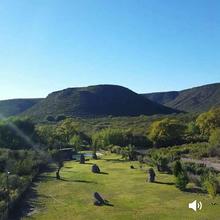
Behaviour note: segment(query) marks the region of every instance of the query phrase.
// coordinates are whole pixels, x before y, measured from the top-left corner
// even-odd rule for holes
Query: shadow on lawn
[[[118,163],[121,162],[119,163],[124,162],[129,162],[127,160],[119,159],[103,159],[108,162]]]
[[[155,181],[153,182],[157,184],[168,185],[174,185],[174,183],[172,182],[165,182]]]
[[[29,188],[24,194],[21,199],[18,203],[16,207],[10,212],[9,217],[8,219],[13,220],[20,220],[24,218],[22,217],[27,217],[31,219],[32,218],[31,215],[43,210],[44,208],[45,210],[44,204],[43,204],[37,200],[41,197],[42,198],[49,198],[49,197],[38,193],[36,189],[37,185],[37,183],[43,180],[47,180],[43,178],[36,178],[35,182],[33,182]]]
[[[200,188],[189,188],[185,189],[185,192],[193,193],[197,193],[206,194],[206,192]]]
[[[98,172],[100,173],[96,173],[99,174],[108,175],[110,173],[104,172]]]
[[[60,179],[61,181],[72,182],[85,183],[89,183],[96,184],[98,183],[94,181],[80,180],[71,180],[62,178]]]

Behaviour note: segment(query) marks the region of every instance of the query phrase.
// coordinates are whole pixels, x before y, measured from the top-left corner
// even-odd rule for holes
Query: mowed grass
[[[91,160],[84,164],[80,164],[77,162],[66,162],[64,167],[61,172],[61,176],[64,180],[55,180],[55,173],[49,173],[43,174],[41,182],[38,182],[36,188],[38,196],[32,202],[36,209],[34,214],[23,219],[52,220],[105,220],[118,220],[122,219],[126,220],[133,219],[168,219],[179,219],[220,220],[220,197],[218,196],[216,200],[217,205],[211,205],[211,199],[205,194],[201,194],[178,191],[173,184],[174,180],[172,175],[156,173],[156,179],[159,183],[150,183],[146,182],[146,173],[147,165],[142,169],[139,168],[138,162],[126,162],[120,159],[118,155],[109,154],[102,157],[102,159],[95,161]],[[93,205],[93,193],[97,191],[114,206],[104,206],[98,207]],[[188,203],[196,199],[203,202],[203,210],[196,212],[188,208]],[[103,172],[107,172],[109,174],[92,174],[91,169],[92,163],[97,163]],[[138,169],[130,169],[131,164]]]

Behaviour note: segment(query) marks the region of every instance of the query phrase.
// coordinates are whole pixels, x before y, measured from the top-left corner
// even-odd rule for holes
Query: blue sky
[[[70,87],[100,84],[117,84],[125,86],[137,92],[148,92],[174,90],[178,90],[199,85],[220,81],[220,1],[216,0],[117,0],[22,0],[0,0],[0,99],[27,97],[45,97],[49,92]]]

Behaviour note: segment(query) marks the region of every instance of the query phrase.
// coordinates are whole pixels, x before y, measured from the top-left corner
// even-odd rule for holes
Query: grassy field
[[[150,219],[181,219],[216,220],[220,218],[220,196],[216,200],[217,205],[210,205],[211,201],[207,195],[189,192],[182,192],[175,188],[173,184],[174,179],[172,175],[162,174],[157,174],[156,179],[158,183],[146,183],[146,172],[147,166],[141,170],[136,162],[131,163],[138,169],[130,169],[131,162],[125,162],[116,155],[109,154],[102,157],[102,159],[97,161],[90,160],[86,164],[82,165],[76,162],[67,162],[61,172],[61,176],[64,180],[56,180],[53,173],[46,173],[41,176],[41,181],[38,182],[35,189],[38,196],[30,201],[34,208],[33,215],[22,219],[53,220],[98,220],[141,219],[145,220]],[[97,191],[114,206],[104,206],[98,207],[93,205],[93,193]],[[188,203],[196,199],[203,202],[203,210],[196,212],[188,208]],[[91,166],[94,162],[98,164],[103,172],[109,173],[107,174],[93,174],[91,171]]]

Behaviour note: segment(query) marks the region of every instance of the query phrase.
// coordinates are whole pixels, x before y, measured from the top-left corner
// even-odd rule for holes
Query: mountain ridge
[[[151,100],[169,107],[183,111],[190,112],[202,112],[207,111],[211,108],[220,105],[220,83],[211,83],[213,84],[208,84],[178,91],[159,92],[142,94],[145,97]]]
[[[67,88],[67,89],[56,91],[51,93],[43,100],[29,109],[26,110],[23,114],[33,117],[42,118],[49,115],[55,116],[60,115],[72,116],[77,117],[85,117],[108,116],[110,115],[115,116],[135,116],[143,114],[147,115],[160,114],[165,114],[176,113],[180,112],[151,101],[138,94],[127,88],[118,85],[114,85],[102,84],[104,85],[99,85],[84,87]]]

